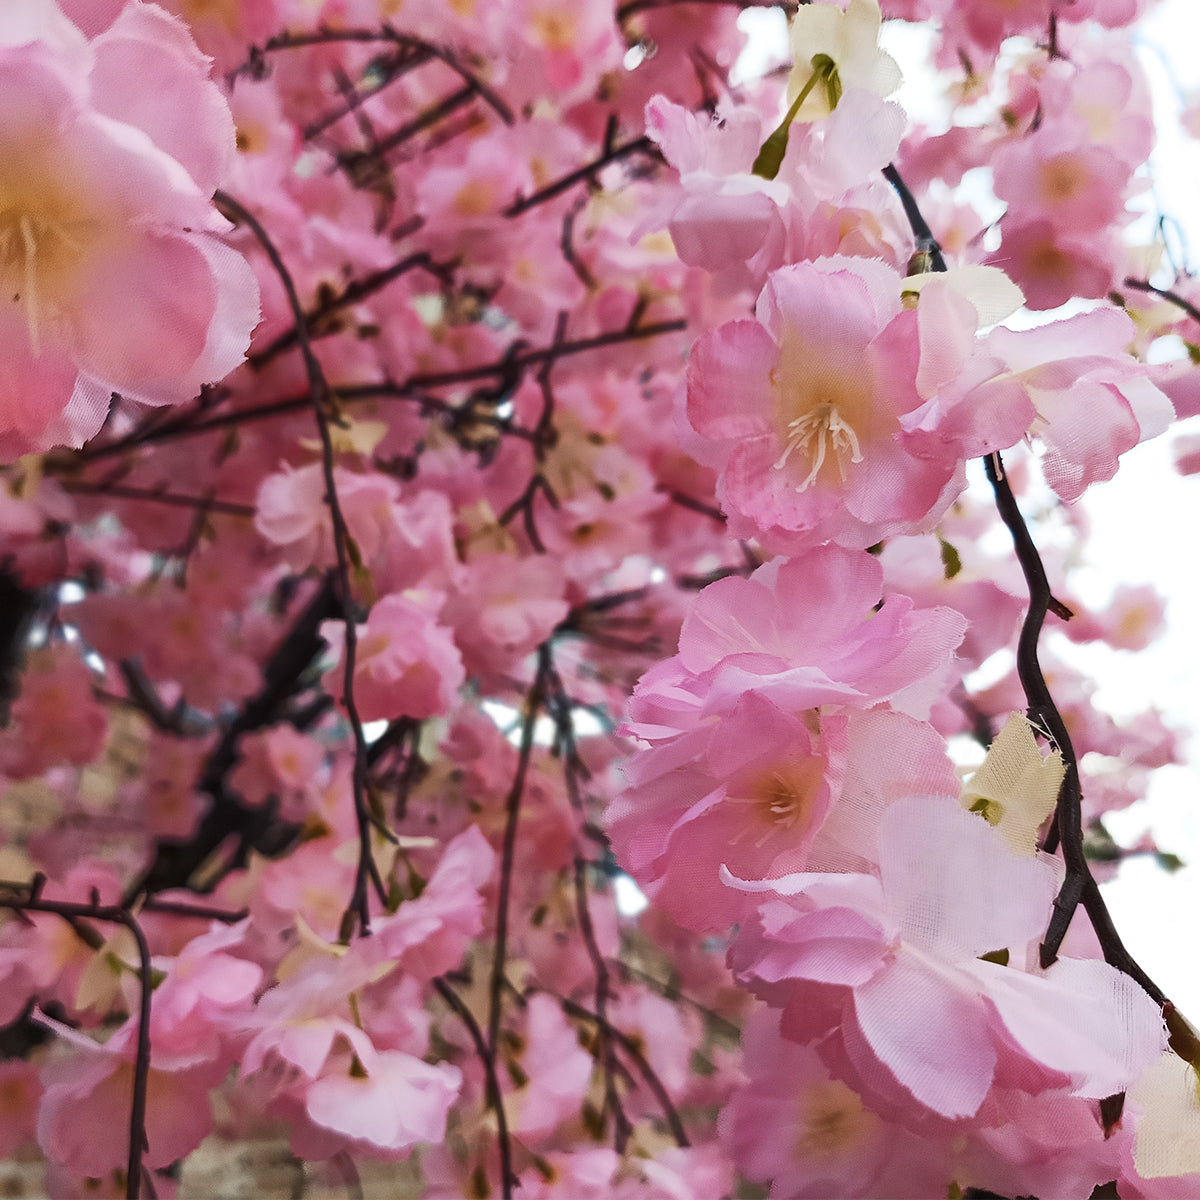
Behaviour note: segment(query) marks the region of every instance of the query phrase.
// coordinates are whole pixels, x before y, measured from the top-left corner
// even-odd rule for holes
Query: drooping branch
[[[1091,871],[1084,849],[1082,798],[1077,759],[1066,726],[1048,689],[1038,658],[1038,643],[1047,612],[1053,611],[1067,620],[1071,611],[1053,597],[1045,569],[1010,486],[998,452],[984,457],[985,472],[994,492],[998,512],[1009,531],[1030,593],[1030,604],[1018,638],[1017,671],[1027,701],[1029,719],[1051,739],[1062,755],[1065,771],[1057,803],[1054,830],[1044,847],[1052,851],[1060,842],[1066,870],[1040,950],[1042,967],[1052,965],[1077,907],[1082,903],[1100,942],[1105,960],[1134,979],[1158,1004],[1166,1003],[1166,996],[1124,946]],[[928,254],[932,270],[947,270],[939,247],[915,200],[891,163],[883,173],[897,191],[917,241],[918,251]]]
[[[595,981],[594,1001],[597,1030],[597,1045],[596,1056],[601,1064],[604,1078],[604,1103],[601,1120],[611,1113],[614,1124],[614,1148],[618,1154],[624,1154],[632,1131],[632,1124],[622,1105],[616,1083],[618,1066],[608,1014],[608,1005],[611,989],[608,969],[597,942],[589,908],[586,880],[587,863],[577,855],[573,863],[574,888],[577,921],[593,970]]]
[[[1125,286],[1142,292],[1156,295],[1170,302],[1193,318],[1196,322],[1200,324],[1200,308],[1170,289],[1163,289],[1151,284],[1147,281],[1127,276],[1123,281]]]
[[[1053,914],[1040,950],[1043,968],[1054,962],[1075,910],[1082,901],[1098,937],[1107,962],[1131,976],[1157,1003],[1164,1003],[1167,997],[1125,949],[1093,877],[1084,850],[1081,792],[1077,760],[1066,725],[1050,693],[1038,660],[1038,642],[1052,596],[1046,572],[1009,484],[999,453],[985,458],[985,468],[994,492],[999,513],[1009,531],[1029,590],[1030,605],[1019,636],[1017,658],[1018,675],[1029,706],[1028,717],[1035,726],[1045,731],[1062,755],[1065,771],[1056,809],[1056,825],[1067,874],[1055,900]]]
[[[47,878],[39,872],[28,885],[0,883],[0,908],[26,913],[35,912],[57,915],[68,921],[91,920],[121,924],[131,933],[138,948],[140,997],[129,1125],[126,1190],[127,1200],[139,1200],[143,1173],[142,1159],[146,1141],[145,1123],[151,1051],[150,1021],[152,996],[151,977],[151,958],[148,943],[139,923],[125,907],[100,904],[97,894],[89,904],[44,899],[42,893]]]
[[[334,449],[330,430],[333,396],[323,370],[310,344],[301,303],[293,280],[279,252],[257,218],[231,196],[219,190],[213,199],[250,229],[268,257],[285,291],[293,317],[309,386],[310,399],[321,442],[323,471],[334,542],[336,567],[333,579],[345,633],[343,691],[343,702],[352,732],[354,749],[353,798],[359,835],[359,859],[349,912],[354,912],[361,934],[370,933],[368,882],[374,887],[380,903],[386,906],[388,896],[374,859],[371,838],[375,826],[367,800],[367,742],[353,692],[357,645],[357,621],[351,585],[350,535],[339,500],[334,471]],[[342,934],[349,939],[348,922],[344,920]]]
[[[691,1145],[678,1112],[665,1086],[635,1041],[615,1026],[605,1024],[606,1036],[619,1045],[622,1050],[633,1062],[662,1109],[664,1118],[678,1147],[685,1148]],[[602,1018],[568,998],[560,997],[560,1003],[566,1012],[579,1018],[600,1024]]]
[[[503,1200],[512,1200],[514,1187],[520,1186],[520,1179],[513,1173],[511,1141],[503,1099],[496,1070],[496,1059],[494,1045],[489,1045],[474,1015],[444,978],[435,978],[432,985],[466,1026],[484,1070],[488,1100],[497,1120],[497,1139],[501,1168],[501,1192]]]
[[[551,664],[549,647],[542,645],[538,651],[538,667],[532,684],[524,699],[522,707],[522,724],[517,767],[506,801],[506,818],[502,845],[494,954],[490,979],[487,1044],[494,1056],[498,1044],[506,961],[511,892],[517,836],[526,777],[532,756],[534,733],[539,713],[543,707],[548,674]]]

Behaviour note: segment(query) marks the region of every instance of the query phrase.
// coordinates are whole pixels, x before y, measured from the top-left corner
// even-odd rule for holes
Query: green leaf
[[[962,569],[961,558],[955,547],[939,535],[940,554],[946,580],[953,579]]]
[[[998,825],[1003,817],[1003,806],[997,801],[984,797],[979,797],[970,807],[968,811],[980,815],[992,826]]]
[[[1171,852],[1159,851],[1154,856],[1158,865],[1167,871],[1173,873],[1183,868],[1187,864],[1179,856]]]
[[[1003,966],[1007,966],[1009,962],[1009,951],[1007,947],[1002,949],[984,954],[979,956],[981,960],[997,964]]]
[[[811,60],[815,79],[820,79],[825,91],[828,104],[831,111],[836,107],[841,98],[843,91],[836,63],[828,54],[815,54]]]
[[[787,149],[790,127],[801,107],[819,81],[819,75],[815,73],[806,83],[788,110],[782,122],[771,134],[762,145],[752,167],[752,174],[768,180],[773,180],[777,176]],[[814,72],[817,58],[827,58],[828,56],[819,55],[814,57]]]

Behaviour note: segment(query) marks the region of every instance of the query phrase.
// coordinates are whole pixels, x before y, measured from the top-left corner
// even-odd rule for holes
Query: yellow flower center
[[[781,834],[802,831],[810,822],[817,794],[824,776],[824,761],[818,758],[809,759],[773,766],[758,773],[741,789],[743,794],[727,796],[728,803],[749,806],[751,818],[733,840],[738,841],[754,832],[759,833],[754,845],[759,848],[770,839]]]
[[[859,1096],[842,1082],[830,1080],[817,1083],[807,1089],[801,1102],[797,1152],[801,1159],[827,1160],[846,1155],[866,1140],[880,1120],[875,1114],[865,1109]]]
[[[22,309],[34,355],[39,354],[43,337],[68,306],[72,280],[85,257],[101,237],[116,231],[106,229],[85,192],[73,187],[52,162],[48,162],[44,146],[18,143],[6,147],[5,163],[0,163],[0,298]]]
[[[797,492],[804,492],[818,476],[830,451],[836,464],[841,481],[845,482],[847,461],[858,464],[863,458],[858,438],[853,428],[843,417],[835,403],[823,402],[788,422],[784,451],[773,465],[774,469],[782,470],[794,451],[799,451],[809,462],[809,472],[796,487]]]
[[[54,313],[53,286],[55,279],[65,273],[72,259],[79,255],[83,243],[72,226],[23,202],[0,209],[0,277],[10,302],[23,308],[34,354],[40,354],[41,332]]]

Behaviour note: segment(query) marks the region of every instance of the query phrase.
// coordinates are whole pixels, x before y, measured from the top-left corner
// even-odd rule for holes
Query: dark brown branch
[[[1124,286],[1143,292],[1156,295],[1170,302],[1185,312],[1200,324],[1200,309],[1184,298],[1171,290],[1157,287],[1144,280],[1140,280],[1132,277],[1125,277]]]
[[[302,132],[303,139],[310,142],[345,117],[354,113],[366,102],[382,93],[386,88],[412,70],[430,61],[434,56],[430,47],[404,46],[397,53],[382,61],[376,60],[375,68],[384,76],[379,84],[367,91],[362,91],[352,86],[348,88],[342,87],[344,103],[306,126]]]
[[[546,348],[525,352],[516,356],[509,363],[503,360],[475,367],[470,367],[448,372],[421,374],[410,377],[405,386],[423,388],[444,386],[499,376],[512,364],[522,367],[543,363],[547,358],[565,357],[630,341],[643,340],[686,329],[687,324],[685,319],[672,319],[643,326],[628,325],[624,328]]]
[[[534,732],[539,712],[543,706],[547,676],[551,665],[549,649],[544,645],[538,650],[538,667],[532,684],[523,702],[522,725],[516,772],[506,802],[506,819],[502,846],[494,955],[490,979],[487,1045],[494,1056],[497,1048],[504,982],[511,889],[517,836],[525,781],[532,755]]]
[[[66,479],[60,481],[63,491],[76,494],[105,496],[117,499],[124,499],[150,502],[236,516],[254,517],[256,510],[253,506],[201,496],[187,496],[150,488],[143,488],[112,483],[93,483],[82,481]]]
[[[322,446],[322,463],[333,534],[336,564],[334,576],[336,594],[345,631],[343,687],[343,703],[351,728],[354,746],[353,797],[359,834],[359,858],[349,913],[353,911],[363,936],[370,932],[368,882],[373,886],[380,903],[386,906],[388,895],[374,860],[370,835],[374,825],[367,799],[367,743],[353,693],[357,646],[357,620],[351,587],[350,536],[340,504],[334,473],[334,451],[329,421],[334,400],[322,368],[310,344],[295,283],[272,240],[256,217],[230,195],[218,190],[213,199],[241,223],[248,226],[264,250],[284,288],[292,314],[308,380],[311,402]],[[347,921],[343,921],[343,934],[348,939]]]
[[[211,722],[188,711],[186,704],[181,700],[170,708],[166,706],[146,675],[139,662],[125,658],[118,663],[118,668],[129,693],[129,698],[115,698],[130,705],[146,716],[158,730],[181,737],[203,737],[211,728]]]
[[[27,895],[20,897],[0,895],[0,907],[18,912],[40,912],[59,916],[73,923],[81,919],[122,924],[129,931],[137,944],[139,963],[140,998],[129,1128],[126,1192],[127,1200],[138,1200],[142,1179],[142,1158],[146,1140],[145,1120],[151,1051],[150,1030],[152,992],[151,982],[151,959],[148,943],[138,922],[124,907],[100,904],[97,900],[89,904],[47,900],[41,896],[46,877],[38,873],[27,887],[17,887],[18,891],[27,891]]]
[[[618,1065],[613,1044],[612,1032],[607,1013],[611,989],[608,969],[597,942],[587,901],[588,897],[585,876],[588,864],[577,855],[573,863],[576,910],[580,931],[592,965],[595,979],[595,1015],[598,1043],[596,1056],[602,1065],[604,1080],[604,1101],[602,1120],[611,1112],[614,1123],[614,1148],[618,1154],[624,1155],[633,1126],[622,1105],[616,1085]]]
[[[946,265],[940,246],[919,208],[912,193],[904,182],[893,164],[889,164],[883,168],[883,175],[897,193],[916,240],[918,253],[928,254],[931,268],[935,271],[946,271]]]
[[[655,160],[662,159],[658,149],[648,137],[643,136],[607,150],[598,158],[584,165],[526,197],[519,197],[502,212],[505,217],[515,217],[562,194],[582,182],[591,182],[599,171],[612,163],[636,154],[643,154]]]
[[[742,10],[760,8],[779,8],[791,17],[801,5],[809,0],[629,0],[624,4],[619,6],[616,11],[616,18],[619,23],[636,13],[689,4],[735,7]]]
[[[305,324],[310,340],[336,332],[332,327],[323,333],[317,327],[335,313],[367,298],[410,271],[419,268],[425,269],[445,284],[452,268],[436,264],[426,252],[417,252],[387,267],[369,274],[348,284],[340,293],[326,300],[305,314]],[[278,336],[265,348],[247,356],[248,363],[255,369],[259,369],[283,351],[297,344],[298,338],[297,329],[293,326]]]
[[[664,488],[671,502],[709,518],[723,525],[726,523],[726,515],[714,505],[710,505],[674,490]]]
[[[408,140],[441,121],[474,99],[477,90],[470,82],[385,136],[377,140],[365,150],[344,151],[337,155],[337,165],[345,170],[355,180],[362,178],[367,168],[378,165],[388,153]]]
[[[1124,947],[1093,876],[1085,854],[1082,821],[1082,799],[1076,755],[1065,724],[1050,693],[1038,660],[1038,643],[1051,598],[1049,580],[1009,484],[999,454],[985,457],[986,474],[994,492],[998,511],[1010,533],[1030,593],[1030,605],[1018,638],[1017,663],[1018,675],[1029,706],[1027,715],[1034,725],[1046,731],[1062,756],[1065,772],[1057,803],[1057,827],[1067,874],[1058,893],[1045,938],[1041,947],[1041,963],[1044,968],[1054,962],[1076,907],[1082,902],[1095,930],[1106,961],[1132,977],[1160,1005],[1167,998]]]
[[[634,1062],[647,1085],[660,1105],[665,1119],[677,1144],[683,1149],[692,1145],[668,1091],[636,1042],[621,1030],[611,1025],[606,1025],[606,1032]],[[559,997],[560,1004],[568,1014],[600,1024],[599,1016],[566,997]]]
[[[513,1173],[511,1157],[511,1142],[503,1100],[496,1069],[494,1048],[488,1044],[474,1015],[444,978],[434,978],[433,986],[466,1026],[484,1070],[489,1103],[497,1119],[497,1138],[501,1168],[501,1184],[503,1200],[512,1200],[513,1188],[520,1186],[520,1179]]]
[[[227,924],[235,924],[245,919],[250,914],[248,909],[232,911],[211,906],[185,902],[148,899],[141,906],[142,911],[157,912],[169,915],[188,917]]]
[[[448,49],[399,32],[388,26],[377,29],[335,29],[323,27],[312,33],[302,34],[284,33],[270,39],[261,46],[251,47],[248,59],[229,76],[230,83],[240,74],[259,74],[264,70],[266,57],[270,54],[341,42],[365,44],[384,42],[428,53],[460,76],[496,113],[510,127],[515,121],[512,111],[493,89],[468,68],[455,54]]]
[[[290,842],[292,831],[278,824],[266,808],[245,805],[227,786],[227,778],[236,760],[241,737],[278,721],[299,689],[303,675],[326,644],[318,632],[321,623],[338,615],[332,576],[327,576],[263,666],[263,688],[245,703],[235,719],[231,721],[206,762],[197,787],[213,800],[210,808],[188,841],[161,840],[156,843],[154,860],[125,892],[124,905],[131,905],[137,897],[189,884],[189,880],[227,838],[235,836],[243,849],[253,847],[267,854],[269,845]]]
[[[627,342],[643,340],[687,329],[685,319],[675,319],[641,326],[628,324],[623,328],[545,348],[506,355],[489,363],[447,372],[418,374],[401,383],[376,383],[338,387],[337,402],[346,405],[380,397],[415,400],[432,405],[432,398],[421,394],[427,389],[483,380],[508,378],[512,373],[554,358],[563,358]],[[163,441],[189,437],[302,411],[311,406],[309,392],[217,415],[196,422],[194,411],[170,423],[134,433],[113,442],[85,447],[72,455],[70,462],[91,462]],[[531,434],[492,415],[476,417],[514,436],[530,438]],[[452,406],[439,401],[448,411]]]

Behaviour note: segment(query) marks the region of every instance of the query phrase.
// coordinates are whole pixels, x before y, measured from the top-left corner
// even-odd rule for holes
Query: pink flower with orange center
[[[131,5],[90,44],[49,0],[39,0],[23,7],[25,20],[0,22],[0,104],[6,116],[0,135],[0,335],[6,348],[0,380],[0,458],[65,444],[78,445],[99,430],[114,392],[147,404],[181,403],[240,364],[258,316],[258,288],[247,262],[214,236],[229,228],[209,201],[233,155],[234,130],[229,112],[185,26],[154,5]]]
[[[882,262],[836,256],[784,267],[771,275],[758,301],[755,321],[734,321],[709,332],[694,346],[687,376],[687,420],[700,439],[690,447],[695,456],[721,469],[719,492],[735,536],[757,538],[773,551],[787,554],[827,540],[863,548],[889,535],[929,529],[962,487],[961,456],[952,439],[937,453],[911,442],[900,419],[923,404],[916,382],[921,350],[916,313],[903,309],[901,276]]]

